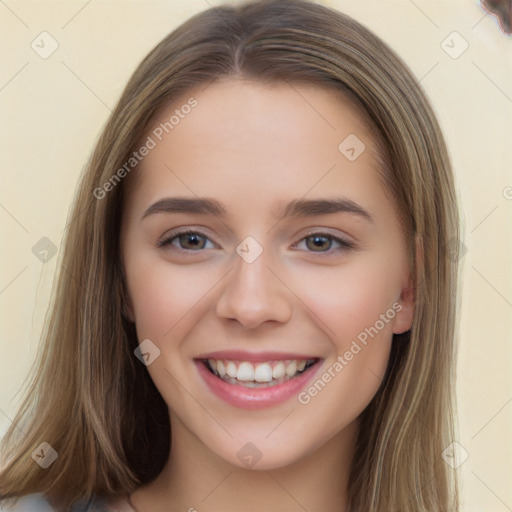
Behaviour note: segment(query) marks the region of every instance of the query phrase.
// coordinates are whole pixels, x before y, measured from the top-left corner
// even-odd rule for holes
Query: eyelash
[[[309,233],[299,241],[299,243],[313,237],[321,237],[326,238],[338,243],[341,246],[333,250],[332,248],[327,251],[306,251],[314,254],[331,255],[343,251],[347,251],[356,247],[352,243],[328,233],[320,231],[314,231]],[[190,229],[186,229],[181,231],[173,232],[161,240],[157,241],[157,247],[165,249],[167,246],[172,246],[172,242],[181,236],[190,234],[197,235],[211,241],[207,236],[200,232]],[[173,247],[176,249],[187,255],[192,255],[195,253],[200,252],[205,249],[193,250],[179,248]]]

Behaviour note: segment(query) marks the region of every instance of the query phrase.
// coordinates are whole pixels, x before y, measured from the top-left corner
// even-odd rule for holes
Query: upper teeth
[[[295,374],[304,370],[308,362],[312,362],[315,360],[290,360],[274,362],[264,362],[255,364],[245,361],[238,362],[227,360],[220,360],[208,359],[209,366],[222,378],[226,376],[245,382],[253,381],[258,382],[270,382],[274,379],[279,379],[285,377],[293,377]]]

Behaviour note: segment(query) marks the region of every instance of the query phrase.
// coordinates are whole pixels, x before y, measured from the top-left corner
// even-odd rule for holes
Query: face
[[[340,94],[307,86],[265,85],[234,79],[216,82],[204,90],[197,90],[159,115],[149,135],[155,144],[139,164],[125,205],[121,241],[131,313],[139,339],[149,356],[147,370],[170,409],[173,436],[194,438],[199,448],[236,466],[247,467],[246,456],[259,456],[258,469],[283,467],[301,459],[353,427],[379,387],[387,365],[393,334],[409,330],[412,319],[412,289],[407,253],[397,214],[375,166],[375,143],[357,111]],[[198,103],[192,108],[183,108],[167,133],[161,127],[192,95]]]

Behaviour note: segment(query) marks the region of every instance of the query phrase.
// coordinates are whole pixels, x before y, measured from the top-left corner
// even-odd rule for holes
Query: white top
[[[31,494],[21,498],[15,505],[8,507],[5,503],[3,506],[0,502],[0,512],[57,512],[49,503],[42,494]],[[136,512],[130,505],[126,499],[120,498],[107,502],[100,500],[94,505],[88,508],[84,507],[79,507],[73,508],[73,512]]]

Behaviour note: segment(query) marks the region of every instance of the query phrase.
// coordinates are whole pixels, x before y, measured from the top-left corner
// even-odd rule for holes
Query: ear
[[[398,301],[401,307],[395,318],[393,329],[393,334],[401,334],[411,329],[414,316],[415,296],[416,292],[415,281],[421,270],[423,263],[423,244],[420,236],[416,234],[415,241],[414,269],[409,268],[404,276],[400,296]]]

